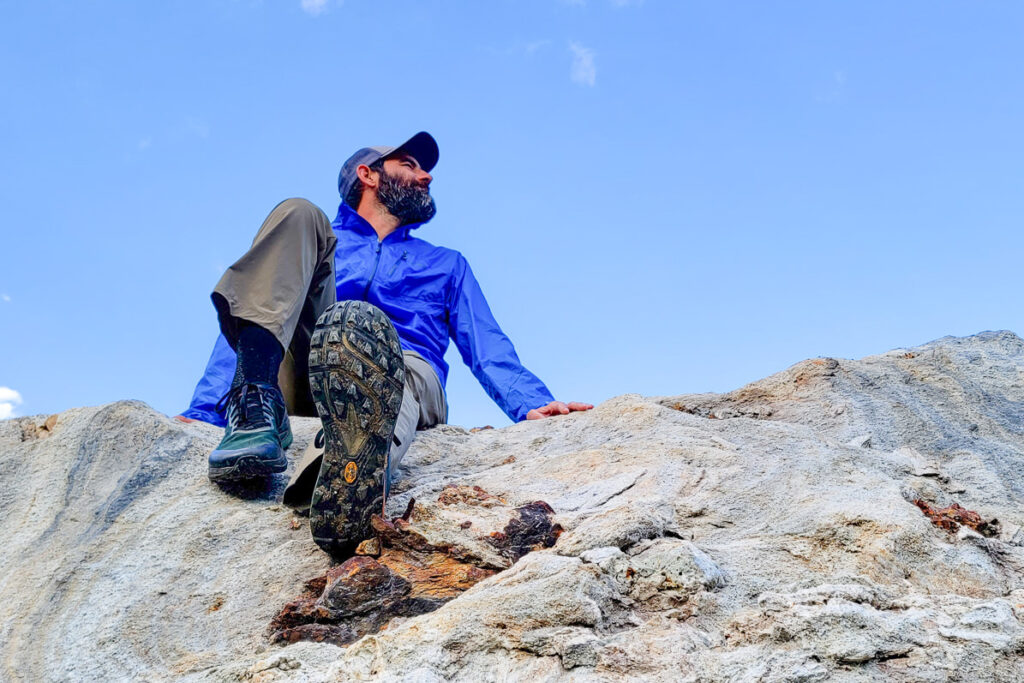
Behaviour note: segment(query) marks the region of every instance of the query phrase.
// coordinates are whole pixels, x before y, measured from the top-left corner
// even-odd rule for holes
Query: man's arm
[[[454,280],[455,284],[449,304],[449,333],[459,350],[463,360],[488,394],[515,423],[524,419],[536,419],[591,408],[590,404],[557,402],[542,381],[522,365],[511,342],[498,325],[467,262],[460,255]]]

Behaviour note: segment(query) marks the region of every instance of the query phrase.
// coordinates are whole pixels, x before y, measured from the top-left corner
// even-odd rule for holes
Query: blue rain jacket
[[[527,412],[555,400],[545,385],[522,365],[511,342],[496,322],[466,259],[457,251],[433,245],[409,234],[418,225],[404,226],[379,242],[371,225],[343,202],[332,227],[337,237],[335,260],[337,300],[366,300],[383,310],[394,324],[403,348],[418,352],[433,367],[444,387],[449,366],[443,360],[450,339],[454,340],[462,358],[488,394],[513,421],[524,420]],[[183,416],[224,426],[224,417],[215,408],[217,401],[228,391],[235,372],[236,355],[222,334],[217,340],[205,371]]]

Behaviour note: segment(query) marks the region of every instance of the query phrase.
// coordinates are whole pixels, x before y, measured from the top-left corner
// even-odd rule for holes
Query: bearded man
[[[224,438],[209,457],[209,479],[218,482],[266,477],[287,470],[285,451],[292,441],[288,415],[319,415],[323,428],[302,458],[284,494],[285,504],[309,509],[312,537],[327,552],[344,555],[370,534],[370,516],[383,510],[390,484],[417,431],[446,422],[447,406],[444,390],[448,367],[443,359],[450,338],[484,389],[513,421],[542,418],[592,408],[591,404],[556,402],[544,384],[521,364],[513,346],[498,325],[465,258],[456,251],[431,244],[410,234],[433,217],[436,209],[428,188],[440,153],[433,137],[422,131],[400,145],[361,148],[345,162],[339,175],[340,209],[332,225],[322,211],[305,199],[286,199],[268,215],[249,250],[227,270],[211,294],[222,333],[183,419],[197,419],[225,426]]]

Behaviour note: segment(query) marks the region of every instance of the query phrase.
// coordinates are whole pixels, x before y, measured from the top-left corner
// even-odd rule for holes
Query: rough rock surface
[[[541,501],[513,508],[478,487],[448,485],[438,497],[439,508],[416,507],[412,498],[403,516],[388,521],[375,514],[371,520],[376,535],[360,543],[355,556],[307,583],[305,595],[285,606],[269,625],[273,642],[296,642],[303,639],[345,645],[364,635],[377,632],[397,617],[417,616],[434,610],[479,582],[507,568],[527,553],[554,545],[562,530],[552,519],[554,511]]]
[[[181,425],[134,401],[0,422],[0,531],[0,680],[387,681],[723,681],[1024,680],[1024,341],[1007,331],[950,339],[858,360],[813,359],[728,394],[651,398],[623,395],[582,414],[474,433],[448,425],[421,434],[410,451],[388,513],[398,517],[414,496],[416,541],[479,571],[422,613],[390,615],[343,648],[325,641],[273,644],[271,622],[316,577],[341,571],[310,540],[304,520],[278,504],[283,478],[262,487],[221,490],[205,479],[205,455],[218,441],[218,430],[203,424]],[[522,556],[491,541],[511,523],[511,510],[541,500],[565,532]],[[317,427],[314,420],[296,420],[296,457]],[[357,561],[386,566],[387,538]],[[940,513],[957,502],[934,524],[915,500]],[[985,522],[982,533],[953,519]],[[335,590],[335,617],[347,594]]]

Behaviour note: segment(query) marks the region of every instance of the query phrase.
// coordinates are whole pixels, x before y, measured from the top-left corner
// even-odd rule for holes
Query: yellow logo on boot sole
[[[346,482],[352,484],[355,480],[358,472],[358,468],[355,462],[351,461],[346,464],[344,471],[344,477]]]

